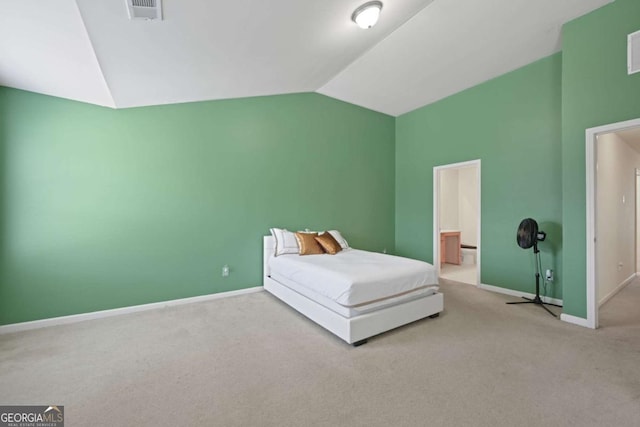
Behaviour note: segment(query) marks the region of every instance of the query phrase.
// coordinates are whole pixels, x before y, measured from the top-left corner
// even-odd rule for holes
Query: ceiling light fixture
[[[358,7],[353,13],[351,18],[360,28],[367,29],[373,27],[377,23],[383,4],[381,1],[370,1]]]

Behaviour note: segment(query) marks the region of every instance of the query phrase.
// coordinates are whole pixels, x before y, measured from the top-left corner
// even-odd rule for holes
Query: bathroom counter
[[[459,265],[461,264],[461,234],[460,230],[440,230],[440,264],[449,263]]]

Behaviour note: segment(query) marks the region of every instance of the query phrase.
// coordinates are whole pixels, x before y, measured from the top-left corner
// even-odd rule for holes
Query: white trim
[[[596,283],[596,249],[595,240],[596,236],[595,221],[596,185],[595,186],[596,172],[596,141],[599,134],[610,133],[640,126],[640,118],[586,129],[585,134],[586,189],[586,263],[587,269],[586,273],[587,283],[586,295],[587,311],[587,317],[585,326],[594,329],[598,327],[598,307]],[[568,320],[566,320],[572,323],[581,324]]]
[[[602,298],[598,303],[598,307],[601,307],[603,305],[623,289],[634,280],[638,273],[634,273],[624,280],[614,289],[607,295]]]
[[[633,43],[640,43],[640,30],[632,33],[628,34],[627,39],[627,55],[628,75],[631,75],[640,72],[640,68],[633,70],[634,60],[634,47],[637,46]]]
[[[528,293],[510,289],[484,284],[481,283],[478,288],[489,291],[508,295],[517,297],[521,297],[534,298],[535,294]],[[549,304],[563,305],[563,300],[549,297],[545,296],[541,296],[542,301]]]
[[[563,313],[560,315],[560,319],[565,322],[577,325],[583,327],[594,329],[590,324],[588,320],[583,318],[578,317]]]
[[[439,193],[440,183],[439,168],[434,166],[433,171],[433,222],[432,226],[433,234],[433,256],[432,263],[436,270],[437,277],[440,277],[441,272],[440,255],[440,243],[439,220]]]
[[[263,286],[255,287],[199,296],[172,300],[105,310],[66,316],[31,321],[0,326],[0,335],[53,326],[75,323],[90,320],[111,317],[126,314],[157,309],[224,298],[263,291]]]
[[[433,171],[433,264],[436,268],[437,275],[440,277],[440,255],[439,251],[440,243],[439,223],[440,225],[439,210],[440,176],[439,172],[446,169],[455,169],[473,166],[477,168],[478,215],[477,218],[477,240],[476,263],[476,285],[481,283],[481,188],[481,158],[473,160],[443,165],[438,166],[434,166]]]
[[[638,197],[638,193],[640,190],[639,179],[640,181],[640,168],[635,168],[634,191],[634,200],[635,202],[633,207],[634,209],[634,235],[634,268],[636,271],[638,268],[638,242],[639,244],[638,235],[639,230],[638,227],[638,216],[640,212],[638,209],[638,203],[640,203],[640,199]],[[638,276],[637,270],[635,276]]]

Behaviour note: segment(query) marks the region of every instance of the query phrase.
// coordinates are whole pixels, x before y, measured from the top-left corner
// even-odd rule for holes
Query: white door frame
[[[640,215],[640,211],[638,209],[638,204],[640,203],[640,199],[638,196],[638,192],[640,191],[640,187],[639,183],[640,179],[640,168],[636,168],[635,171],[634,196],[635,200],[634,209],[634,265],[634,271],[637,273],[640,269],[638,263],[638,245],[639,243],[638,234],[640,230],[638,228],[638,215]]]
[[[481,267],[481,175],[481,159],[467,161],[456,163],[437,166],[433,167],[433,265],[436,267],[437,275],[440,276],[440,234],[439,230],[440,218],[439,210],[440,188],[440,171],[448,169],[454,169],[472,166],[476,166],[477,170],[478,211],[476,267],[477,277],[476,284],[480,287]]]
[[[596,233],[595,226],[596,220],[595,216],[596,202],[596,168],[597,164],[596,153],[596,144],[598,135],[620,131],[640,126],[640,118],[591,128],[585,130],[586,140],[585,146],[586,168],[586,246],[587,292],[586,296],[587,302],[587,317],[585,326],[594,329],[598,328],[598,307],[596,283],[596,249],[595,241]]]

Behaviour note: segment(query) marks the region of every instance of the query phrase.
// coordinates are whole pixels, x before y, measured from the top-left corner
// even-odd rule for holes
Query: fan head
[[[527,218],[522,220],[518,228],[517,233],[517,242],[520,247],[524,249],[528,249],[532,247],[539,240],[544,240],[545,232],[539,232],[537,223],[533,218]]]

